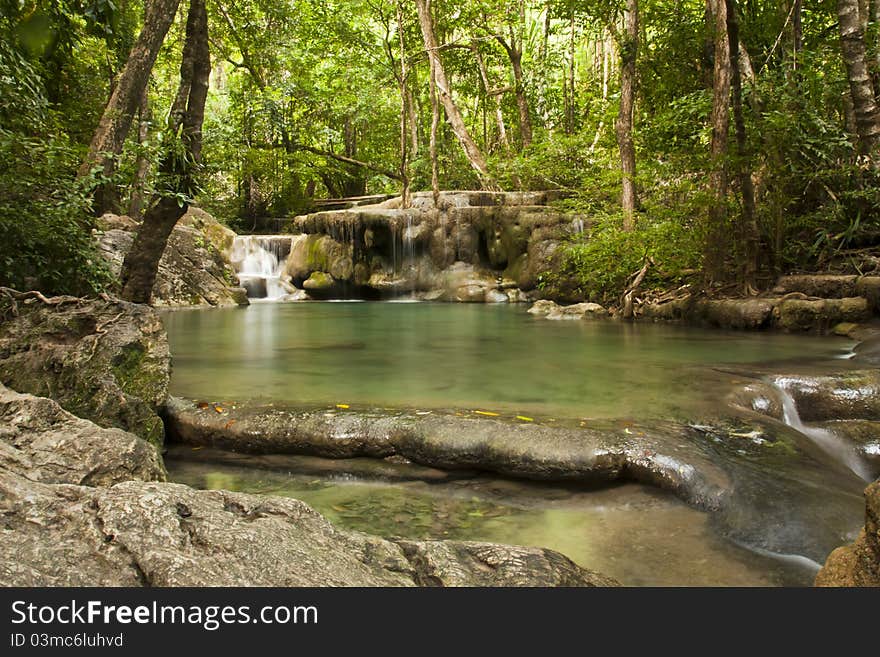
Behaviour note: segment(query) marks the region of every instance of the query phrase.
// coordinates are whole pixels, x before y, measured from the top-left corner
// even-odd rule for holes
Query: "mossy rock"
[[[0,325],[0,382],[19,392],[48,397],[58,402],[65,410],[107,428],[116,427],[131,432],[160,447],[163,441],[164,429],[158,411],[165,404],[170,374],[170,352],[164,328],[155,311],[148,307],[120,301],[88,300],[53,307],[33,300],[25,304],[19,303],[17,318],[6,308],[6,319]]]

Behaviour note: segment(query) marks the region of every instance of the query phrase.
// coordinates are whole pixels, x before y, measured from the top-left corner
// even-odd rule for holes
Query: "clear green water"
[[[781,371],[825,362],[843,365],[838,358],[852,347],[846,340],[775,334],[711,331],[659,325],[579,321],[554,322],[528,315],[523,307],[450,304],[345,303],[300,303],[296,304],[256,304],[244,309],[169,312],[164,315],[174,358],[171,393],[191,398],[230,402],[248,400],[297,404],[350,404],[394,407],[478,410],[536,418],[700,418],[720,408],[733,383],[746,381],[733,371]],[[636,484],[585,491],[483,478],[454,482],[427,473],[430,481],[390,481],[373,466],[347,471],[348,464],[298,457],[215,456],[175,445],[167,459],[171,479],[197,487],[291,496],[307,501],[338,526],[389,536],[478,540],[555,548],[583,565],[633,585],[809,585],[816,570],[802,560],[771,559],[733,544],[712,531],[710,517],[660,492]]]
[[[536,417],[689,417],[717,404],[733,377],[714,368],[731,365],[832,358],[850,349],[846,340],[765,333],[731,333],[658,325],[579,321],[550,321],[528,315],[523,307],[455,304],[345,303],[261,304],[241,309],[169,312],[164,315],[174,358],[171,393],[192,398],[277,401],[308,404],[349,403],[413,407],[477,409]]]
[[[233,464],[198,460],[198,453],[176,446],[167,461],[171,479],[199,488],[218,489],[294,497],[308,503],[336,526],[388,537],[435,538],[483,541],[554,548],[583,566],[611,576],[630,586],[758,586],[809,585],[816,571],[801,561],[773,559],[751,552],[717,536],[710,527],[708,517],[665,494],[634,484],[589,491],[501,480],[479,479],[443,483],[366,481],[344,473],[296,474],[297,458],[291,456],[288,471],[283,470],[283,457],[277,457],[274,470],[262,467],[258,457],[235,456]]]

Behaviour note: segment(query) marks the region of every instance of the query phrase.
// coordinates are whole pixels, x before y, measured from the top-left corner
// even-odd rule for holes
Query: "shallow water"
[[[174,357],[171,393],[192,398],[277,401],[296,403],[353,403],[383,406],[463,408],[536,417],[692,417],[717,404],[734,377],[715,368],[750,366],[776,361],[830,360],[851,350],[851,341],[771,333],[723,332],[659,325],[580,321],[550,321],[527,314],[523,306],[412,303],[297,303],[293,304],[256,304],[244,309],[169,312],[164,315]]]
[[[668,495],[634,483],[591,491],[485,478],[437,483],[367,481],[343,474],[319,476],[262,468],[252,457],[236,456],[239,466],[192,460],[199,453],[177,446],[166,461],[171,479],[196,487],[295,497],[311,505],[337,526],[390,537],[462,539],[544,547],[558,550],[581,565],[613,577],[625,585],[757,586],[810,585],[816,569],[804,561],[772,559],[742,548],[718,536],[710,529],[708,516],[689,507]]]

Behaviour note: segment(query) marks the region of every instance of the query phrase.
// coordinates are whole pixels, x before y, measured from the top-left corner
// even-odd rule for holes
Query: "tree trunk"
[[[485,158],[483,154],[467,130],[462,114],[452,98],[450,86],[441,60],[430,10],[430,0],[416,0],[422,34],[433,75],[435,92],[444,109],[445,113],[454,133],[458,139],[470,164],[477,172],[484,187],[489,186],[494,187],[494,183],[489,174]]]
[[[150,167],[150,159],[142,152],[138,154],[136,165],[136,175],[129,205],[129,216],[138,221],[142,220],[143,216],[144,195],[146,182]],[[151,120],[151,113],[147,91],[145,88],[139,112],[138,141],[142,148],[149,136],[149,128]]]
[[[725,278],[725,258],[727,251],[727,207],[728,177],[726,159],[730,118],[729,109],[731,82],[731,71],[730,50],[727,23],[727,10],[725,0],[710,0],[714,32],[713,107],[711,116],[712,132],[710,151],[711,158],[710,189],[715,199],[709,211],[704,252],[704,273],[706,282],[710,284],[721,281]]]
[[[149,303],[159,264],[172,230],[181,217],[186,213],[189,203],[180,198],[188,198],[193,191],[195,170],[201,162],[202,127],[210,73],[210,61],[207,14],[204,0],[191,0],[187,20],[185,41],[180,71],[180,83],[177,95],[171,109],[166,135],[166,149],[159,170],[172,188],[158,198],[147,212],[130,250],[124,260],[122,274],[122,298],[138,303]],[[183,153],[174,144],[179,139],[182,143]]]
[[[744,247],[743,284],[747,295],[756,291],[759,260],[760,232],[757,226],[755,192],[752,176],[742,98],[742,75],[739,63],[740,51],[738,9],[736,0],[727,0],[727,11],[729,46],[730,50],[732,99],[738,156],[738,175],[743,206],[742,211],[742,219]]]
[[[633,231],[635,224],[635,214],[637,207],[637,193],[635,180],[636,170],[636,157],[633,136],[633,126],[636,74],[636,65],[638,52],[639,28],[638,0],[627,0],[625,15],[625,31],[620,40],[621,82],[621,97],[616,126],[616,131],[621,160],[623,227],[625,231]]]
[[[487,98],[491,97],[494,102],[494,115],[498,137],[498,142],[503,148],[505,152],[509,152],[510,146],[503,116],[502,105],[503,89],[493,89],[490,85],[488,77],[488,71],[485,62],[479,49],[478,43],[475,40],[470,47],[476,59],[484,89]]]
[[[877,157],[877,150],[880,145],[880,111],[868,67],[865,41],[859,4],[859,0],[838,0],[838,12],[842,54],[846,69],[854,111],[859,153],[866,156]]]
[[[410,195],[408,171],[407,124],[408,117],[407,90],[408,70],[405,43],[403,13],[402,0],[398,0],[396,6],[400,61],[400,99],[401,103],[400,110],[400,173],[402,185],[401,202],[403,208],[408,208],[410,204]]]
[[[525,90],[523,70],[522,67],[522,52],[520,47],[514,47],[509,51],[509,55],[514,76],[515,92],[519,116],[520,130],[523,149],[529,147],[533,137],[529,106]]]
[[[122,151],[125,139],[131,128],[134,116],[145,92],[151,72],[162,44],[175,16],[180,0],[149,0],[145,8],[144,25],[137,40],[132,48],[93,136],[87,155],[78,172],[78,178],[86,177],[95,167],[101,166],[104,177],[112,176],[115,170],[116,159]],[[115,193],[104,184],[96,193],[95,210],[100,214],[114,204]]]
[[[436,85],[435,70],[433,64],[433,60],[429,58],[431,63],[429,75],[429,88],[432,116],[429,143],[429,155],[431,163],[431,179],[434,207],[438,208],[440,194],[437,140],[440,117],[440,110]]]

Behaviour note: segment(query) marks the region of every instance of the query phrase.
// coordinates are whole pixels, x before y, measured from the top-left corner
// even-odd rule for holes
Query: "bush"
[[[574,277],[585,297],[594,301],[606,303],[617,298],[626,287],[629,278],[643,266],[648,257],[654,260],[643,283],[643,287],[679,285],[699,267],[701,255],[701,240],[698,232],[679,217],[658,214],[653,217],[649,215],[640,216],[635,231],[625,233],[622,229],[622,216],[618,214],[597,215],[592,218],[593,224],[583,241],[573,242],[567,246],[565,268]]]

